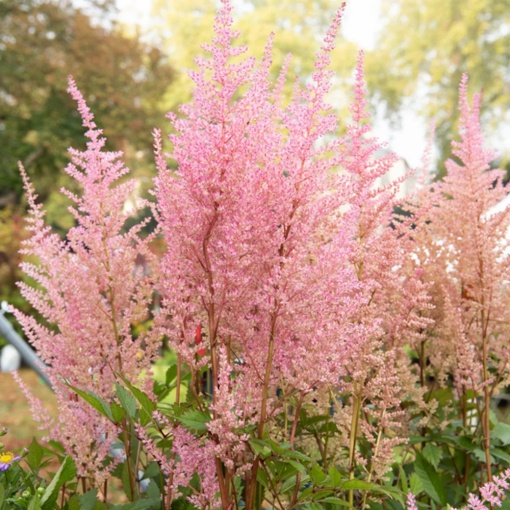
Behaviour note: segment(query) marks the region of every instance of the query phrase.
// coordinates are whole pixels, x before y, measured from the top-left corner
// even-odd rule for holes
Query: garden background
[[[184,71],[193,65],[192,58],[200,52],[199,43],[210,40],[216,4],[198,0],[177,8],[172,2],[154,2],[148,21],[141,27],[125,26],[113,2],[38,2],[7,0],[0,5],[0,75],[0,143],[3,148],[0,164],[0,298],[37,317],[37,313],[20,297],[15,282],[24,278],[19,268],[19,249],[28,232],[22,227],[26,206],[17,161],[22,162],[47,210],[47,220],[63,237],[74,221],[65,212],[68,204],[57,191],[62,185],[72,190],[75,185],[62,170],[66,163],[66,147],[83,147],[81,121],[65,91],[68,73],[73,75],[108,138],[108,149],[121,150],[136,182],[133,204],[140,197],[148,198],[154,175],[152,127],[165,127],[164,111],[177,111],[177,105],[190,99],[192,89]],[[444,161],[451,155],[450,141],[459,124],[458,87],[463,72],[470,75],[470,89],[482,91],[482,118],[488,142],[498,148],[498,158],[492,165],[507,168],[510,151],[507,143],[509,91],[510,4],[506,1],[477,1],[465,2],[383,2],[377,32],[365,54],[365,72],[376,129],[396,128],[404,115],[413,116],[421,127],[435,121],[435,142],[429,170],[441,178],[445,172]],[[280,2],[277,9],[271,2],[234,2],[235,25],[242,31],[241,42],[247,42],[255,55],[261,57],[267,34],[276,27],[274,65],[277,70],[290,50],[295,56],[291,70],[306,78],[313,72],[313,58],[337,6],[335,2],[324,1],[311,3]],[[340,36],[330,64],[335,74],[330,100],[341,117],[347,115],[357,54],[355,44]],[[10,412],[10,401],[2,396],[2,412]],[[25,376],[36,389],[41,384],[30,375]],[[22,438],[26,440],[25,427],[14,426]],[[423,152],[424,140],[417,140],[416,152]],[[339,125],[338,136],[345,135],[345,126]],[[7,382],[1,392],[7,395]],[[12,449],[21,445],[14,440]]]

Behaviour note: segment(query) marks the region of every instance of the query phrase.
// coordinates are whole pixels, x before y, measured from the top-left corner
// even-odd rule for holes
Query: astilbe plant
[[[148,263],[153,258],[148,248],[149,238],[143,240],[138,236],[141,224],[124,232],[124,225],[128,216],[123,210],[126,201],[133,189],[133,181],[114,184],[128,172],[119,159],[122,154],[103,151],[105,141],[74,82],[70,79],[69,92],[77,102],[88,140],[86,151],[70,149],[72,161],[65,170],[83,187],[81,196],[62,190],[75,204],[70,209],[77,225],[68,231],[66,239],[62,239],[45,225],[43,208],[36,201],[34,190],[22,168],[30,214],[28,221],[32,236],[25,244],[24,251],[35,262],[25,262],[22,267],[25,273],[34,280],[36,285],[20,284],[22,294],[44,318],[44,324],[20,312],[15,313],[31,343],[47,366],[47,373],[58,400],[58,417],[49,416],[34,397],[30,397],[34,415],[43,428],[49,429],[49,438],[60,442],[76,463],[80,477],[93,479],[96,486],[107,478],[115,463],[105,464],[109,448],[120,430],[86,403],[68,385],[91,391],[107,402],[115,400],[114,385],[119,373],[133,383],[142,384],[150,379],[151,363],[156,357],[158,345],[150,335],[132,336],[132,325],[146,318],[154,283],[145,266],[138,263],[143,256]]]
[[[327,171],[337,165],[339,157],[327,158],[327,153],[337,149],[337,142],[320,146],[316,143],[336,128],[336,121],[324,99],[329,89],[328,57],[341,16],[339,11],[318,55],[313,79],[304,89],[297,83],[290,104],[286,107],[280,96],[285,77],[282,73],[273,89],[269,80],[270,44],[258,68],[252,58],[230,62],[232,57],[238,57],[246,50],[232,47],[234,37],[229,3],[225,1],[216,21],[210,60],[198,60],[199,71],[191,74],[197,85],[193,103],[182,108],[185,118],[170,117],[176,133],[170,137],[178,167],[177,176],[167,169],[160,148],[160,134],[156,135],[159,172],[156,189],[162,229],[168,248],[162,262],[161,287],[163,309],[157,323],[166,331],[181,363],[190,365],[195,382],[200,367],[210,363],[212,373],[211,440],[222,453],[217,459],[217,473],[222,505],[228,507],[234,494],[234,475],[244,473],[246,481],[246,507],[253,508],[260,459],[251,452],[244,437],[232,437],[232,424],[255,427],[254,437],[261,439],[268,435],[293,444],[301,405],[306,395],[323,387],[338,388],[346,363],[367,327],[350,320],[359,304],[358,282],[348,260],[353,238],[349,222],[339,214],[346,197],[339,176]],[[275,418],[292,398],[297,404],[288,429],[275,428]],[[221,352],[226,358],[226,364],[235,374],[235,382],[227,392],[219,382]],[[197,327],[205,333],[204,344],[196,344]],[[228,407],[235,407],[237,416],[229,418]],[[200,389],[191,383],[195,398]],[[201,356],[197,353],[207,345],[207,353]]]
[[[414,374],[410,371],[409,358],[404,348],[415,344],[422,337],[420,332],[428,323],[422,312],[429,308],[427,289],[414,272],[410,270],[409,258],[413,245],[406,234],[407,224],[401,224],[394,216],[398,201],[399,186],[408,175],[385,186],[380,185],[381,180],[397,162],[396,156],[384,150],[384,145],[372,136],[363,72],[363,53],[360,52],[356,68],[354,96],[351,106],[352,121],[347,127],[347,134],[341,139],[340,164],[346,173],[345,184],[349,192],[347,199],[347,214],[354,223],[354,243],[349,260],[355,272],[363,299],[352,320],[365,327],[366,334],[362,337],[346,367],[347,373],[341,385],[348,403],[334,414],[341,430],[344,443],[348,440],[348,470],[353,478],[357,463],[361,469],[355,473],[369,480],[379,480],[386,474],[396,445],[407,441],[409,416],[404,412],[403,403],[407,400],[420,401],[422,395],[415,390],[416,382]],[[364,450],[357,444],[359,440],[366,442]]]
[[[467,91],[467,76],[464,75],[459,90],[459,106],[461,113],[460,132],[461,140],[452,144],[454,158],[446,162],[448,173],[442,182],[435,183],[419,192],[419,207],[416,211],[416,228],[412,235],[415,242],[415,260],[424,279],[432,284],[430,291],[435,308],[431,315],[433,321],[428,328],[419,352],[423,384],[427,377],[433,380],[433,387],[448,387],[451,383],[455,391],[454,405],[466,434],[473,430],[484,453],[486,476],[490,482],[492,477],[491,436],[490,402],[496,391],[508,384],[510,294],[507,287],[510,265],[508,249],[508,234],[510,226],[510,210],[499,205],[506,195],[503,180],[504,173],[490,166],[495,157],[493,152],[485,148],[479,120],[480,94],[475,94],[470,106]],[[467,484],[471,467],[466,463],[460,478]]]
[[[23,265],[35,286],[22,285],[22,291],[47,323],[16,313],[30,340],[45,362],[59,402],[59,416],[54,420],[31,398],[35,414],[74,459],[85,488],[101,485],[114,471],[125,483],[130,501],[138,500],[143,481],[153,508],[260,508],[264,500],[281,509],[317,503],[382,508],[379,498],[391,496],[395,470],[405,492],[412,457],[427,498],[446,504],[429,479],[425,455],[439,466],[438,447],[425,445],[426,422],[437,407],[425,383],[431,373],[444,386],[452,376],[466,428],[468,399],[482,394],[479,428],[486,454],[487,478],[491,483],[489,396],[506,380],[507,344],[498,340],[507,334],[507,214],[490,210],[504,195],[499,173],[487,169],[492,156],[482,147],[478,116],[478,98],[468,107],[465,81],[461,84],[462,142],[454,146],[462,165],[451,163],[444,183],[422,190],[415,199],[412,218],[396,217],[398,181],[382,188],[378,183],[396,161],[370,133],[361,53],[357,64],[350,122],[343,137],[336,137],[337,120],[327,100],[330,90],[329,57],[344,9],[339,9],[316,57],[314,72],[305,85],[296,80],[290,100],[283,95],[289,59],[274,81],[271,64],[272,36],[260,61],[244,56],[247,48],[235,46],[231,2],[223,0],[216,18],[212,43],[204,47],[210,57],[197,59],[193,102],[181,107],[181,115],[169,114],[171,153],[163,153],[163,134],[155,131],[157,220],[167,248],[160,261],[153,260],[149,247],[152,238],[140,238],[141,225],[125,231],[124,205],[133,184],[117,182],[127,171],[119,161],[120,154],[105,152],[103,137],[72,79],[69,88],[78,105],[89,140],[85,152],[71,150],[72,163],[66,170],[83,187],[81,196],[68,192],[76,224],[63,241],[45,225],[43,211],[23,170],[31,213],[29,219],[32,235],[25,252],[39,261]],[[151,387],[151,366],[163,337],[177,358],[164,380]],[[162,297],[152,330],[135,338],[131,326],[149,314],[154,290]],[[486,500],[505,487],[505,476],[484,488]],[[114,454],[112,442],[121,439],[123,455]],[[139,265],[140,259],[153,263],[153,274]],[[419,364],[412,365],[407,351],[417,352]],[[411,433],[423,434],[403,448]],[[391,471],[395,457],[404,465]]]

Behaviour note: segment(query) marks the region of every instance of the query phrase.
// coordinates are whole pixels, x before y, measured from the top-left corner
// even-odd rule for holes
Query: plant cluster
[[[143,223],[124,229],[128,216],[123,207],[134,183],[120,180],[127,172],[118,154],[104,151],[105,140],[72,78],[68,89],[78,105],[88,140],[86,151],[71,150],[72,162],[65,170],[82,186],[81,196],[67,191],[75,223],[64,241],[45,225],[44,212],[23,169],[32,231],[24,251],[38,262],[25,262],[24,269],[35,285],[22,284],[22,293],[45,319],[40,322],[18,311],[17,318],[45,363],[59,402],[59,415],[51,418],[32,397],[33,414],[49,432],[50,445],[64,455],[60,471],[31,508],[149,508],[254,509],[269,505],[274,508],[404,508],[446,508],[448,504],[484,508],[472,493],[481,487],[483,501],[499,505],[507,487],[510,426],[498,420],[490,404],[508,381],[510,295],[507,288],[509,261],[506,233],[510,224],[509,210],[496,208],[505,195],[500,171],[489,168],[494,155],[484,148],[479,121],[479,95],[469,104],[466,77],[460,85],[461,140],[454,143],[456,161],[447,162],[449,173],[443,182],[425,185],[408,201],[397,201],[401,181],[379,184],[397,160],[371,135],[363,73],[363,54],[358,57],[350,120],[344,137],[335,136],[338,120],[327,101],[332,73],[327,69],[343,10],[338,11],[316,57],[313,76],[304,84],[296,80],[290,100],[283,95],[288,60],[274,83],[271,79],[271,36],[260,63],[244,55],[246,48],[236,47],[230,1],[224,0],[215,20],[215,36],[191,76],[196,85],[193,101],[181,108],[181,115],[170,114],[172,153],[162,153],[162,133],[154,131],[157,177],[154,190],[157,231],[150,237],[140,235]],[[130,503],[112,507],[107,484],[118,477]],[[169,350],[167,368],[155,378],[162,339]],[[162,257],[153,256],[151,242],[160,235],[167,245]],[[149,318],[151,326],[135,333],[135,325]],[[15,508],[24,508],[15,496],[9,500]],[[177,171],[166,166],[169,159],[176,161]]]

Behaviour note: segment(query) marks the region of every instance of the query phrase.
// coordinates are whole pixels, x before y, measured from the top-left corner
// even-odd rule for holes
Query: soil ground
[[[24,448],[28,447],[34,436],[39,440],[43,437],[45,433],[37,429],[38,425],[32,418],[28,401],[11,374],[7,373],[0,373],[0,427],[7,427],[8,434],[0,439],[6,451],[18,452]],[[57,410],[56,398],[52,392],[43,382],[33,370],[27,369],[21,369],[18,374],[35,397],[39,398],[51,414],[55,414]]]

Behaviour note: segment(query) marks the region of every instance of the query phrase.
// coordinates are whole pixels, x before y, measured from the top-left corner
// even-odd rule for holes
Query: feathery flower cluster
[[[510,210],[496,207],[508,193],[503,186],[503,172],[490,167],[494,153],[484,147],[479,118],[480,94],[475,94],[470,106],[467,94],[467,78],[465,74],[459,88],[461,118],[460,129],[461,140],[452,144],[455,158],[446,162],[448,172],[443,182],[434,183],[433,189],[423,188],[418,197],[419,205],[415,218],[416,228],[413,232],[415,259],[423,274],[423,279],[431,284],[430,292],[435,309],[430,315],[433,320],[428,329],[427,351],[430,355],[430,372],[440,384],[446,382],[449,375],[453,376],[455,386],[460,397],[470,390],[480,392],[485,385],[490,384],[487,378],[488,356],[490,352],[490,370],[495,379],[503,383],[508,380],[507,361],[510,353],[509,334],[510,296],[506,287],[510,272],[510,259],[508,249],[508,234],[510,226]]]
[[[133,187],[133,181],[111,186],[128,172],[119,159],[122,154],[103,151],[105,141],[74,81],[69,79],[69,92],[76,101],[89,140],[85,151],[70,149],[72,161],[65,170],[82,186],[82,196],[63,190],[75,205],[69,209],[76,222],[64,241],[44,223],[44,210],[37,203],[33,187],[21,167],[31,214],[28,221],[32,236],[25,244],[24,253],[36,259],[39,263],[25,262],[22,270],[37,282],[38,288],[20,283],[22,294],[45,319],[46,325],[18,311],[16,315],[30,341],[48,367],[48,375],[58,398],[59,412],[58,418],[48,417],[32,397],[33,411],[43,426],[50,429],[50,437],[60,441],[77,462],[79,474],[101,480],[112,466],[103,471],[105,456],[118,431],[111,423],[99,417],[89,404],[77,397],[67,385],[90,390],[108,402],[113,400],[116,373],[121,373],[131,381],[139,383],[140,377],[150,375],[150,364],[157,354],[157,346],[149,335],[134,338],[131,333],[131,325],[146,317],[153,290],[153,279],[138,262],[142,256],[148,262],[153,258],[148,248],[149,239],[143,240],[138,236],[140,224],[124,233],[123,228],[127,218],[123,206]]]

